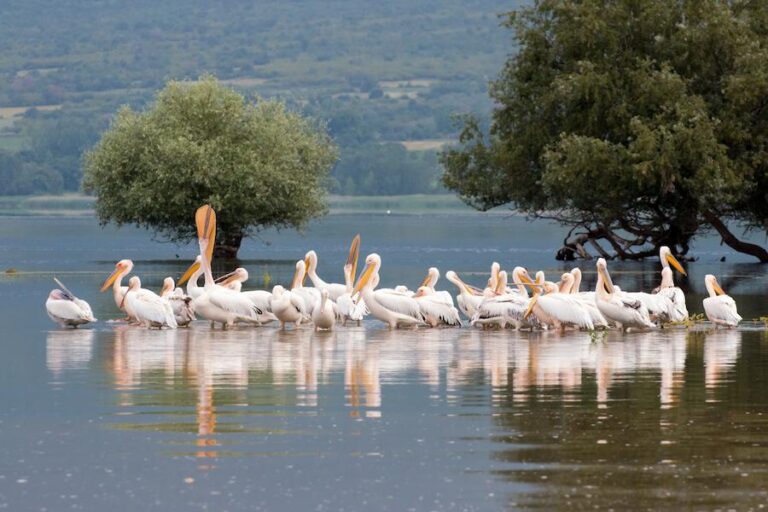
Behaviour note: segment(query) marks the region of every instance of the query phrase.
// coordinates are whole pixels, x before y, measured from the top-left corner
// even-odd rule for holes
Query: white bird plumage
[[[173,329],[178,327],[173,311],[169,302],[150,290],[141,288],[141,282],[138,276],[132,276],[129,281],[128,290],[124,296],[123,301],[127,311],[130,311],[132,316],[136,318],[138,322],[147,327],[155,327],[159,328],[166,327]]]
[[[741,322],[742,318],[738,313],[735,301],[723,291],[714,275],[709,274],[705,276],[705,285],[709,296],[703,300],[703,305],[706,315],[710,321],[717,325],[721,325],[729,327],[736,327]]]
[[[55,281],[62,289],[55,289],[50,292],[45,304],[47,313],[52,320],[63,327],[75,327],[97,321],[92,312],[90,305],[85,301],[77,297],[71,292],[55,277]]]

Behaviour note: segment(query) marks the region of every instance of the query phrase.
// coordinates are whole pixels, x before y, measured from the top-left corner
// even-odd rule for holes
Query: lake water
[[[97,289],[118,259],[132,258],[145,286],[158,288],[165,275],[178,276],[194,257],[195,247],[156,243],[144,230],[99,228],[93,219],[0,218],[0,270],[15,268],[17,273],[0,276],[0,313],[3,327],[0,371],[0,510],[396,510],[593,509],[760,509],[768,504],[768,336],[761,322],[747,322],[737,330],[715,330],[704,324],[693,328],[624,334],[483,332],[468,328],[390,332],[374,320],[330,333],[269,328],[213,331],[203,322],[179,331],[150,331],[105,321],[119,317],[110,294]],[[313,224],[305,234],[267,232],[244,247],[240,257],[258,286],[267,273],[272,284],[289,281],[293,262],[311,248],[318,250],[320,275],[338,281],[350,238],[360,231],[363,255],[376,250],[383,258],[382,285],[418,284],[429,265],[457,272],[479,286],[486,278],[491,261],[545,270],[553,281],[569,265],[553,260],[563,229],[513,218],[467,214],[442,216],[332,216]],[[747,320],[768,315],[768,269],[735,255],[712,239],[702,239],[692,249],[699,260],[688,265],[690,278],[682,281],[691,313],[702,312],[703,274],[715,272]],[[43,305],[55,274],[92,305],[100,322],[87,330],[59,330],[46,316]],[[650,289],[658,283],[657,262],[631,263],[608,262],[616,282],[626,289]],[[577,262],[585,270],[585,287],[594,285],[594,262]],[[454,291],[443,279],[437,287]]]

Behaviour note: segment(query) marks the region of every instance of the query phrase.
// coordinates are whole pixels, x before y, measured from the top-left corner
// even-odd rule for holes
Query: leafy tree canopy
[[[659,245],[670,245],[684,255],[693,236],[714,227],[730,246],[768,262],[768,253],[761,247],[738,240],[725,223],[737,220],[749,228],[768,229],[768,2],[700,0],[539,0],[531,7],[509,14],[505,25],[512,29],[520,51],[509,58],[489,93],[497,105],[488,134],[474,118],[466,118],[459,146],[442,153],[445,186],[458,192],[466,202],[482,210],[510,203],[531,216],[551,218],[573,227],[559,257],[588,256],[586,241],[602,255],[637,259],[657,253]]]
[[[322,128],[288,110],[278,101],[249,102],[241,95],[223,86],[213,77],[206,76],[196,82],[169,82],[146,112],[136,112],[127,107],[122,108],[96,146],[86,154],[84,189],[97,194],[96,211],[102,223],[135,224],[154,229],[166,238],[176,241],[191,239],[195,236],[194,213],[199,204],[211,204],[219,213],[218,254],[235,256],[243,237],[265,227],[300,228],[310,219],[325,213],[324,186],[329,171],[337,158],[335,146]]]

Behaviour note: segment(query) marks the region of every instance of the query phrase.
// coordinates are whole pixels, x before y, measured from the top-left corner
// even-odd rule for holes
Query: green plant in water
[[[591,343],[595,344],[604,341],[607,331],[603,330],[591,330],[590,333],[590,337]]]
[[[268,289],[271,282],[271,276],[266,270],[263,275],[263,284],[265,289]]]

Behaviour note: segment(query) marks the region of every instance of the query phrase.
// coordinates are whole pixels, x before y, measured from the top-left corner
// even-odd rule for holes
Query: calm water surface
[[[0,277],[0,313],[3,327],[0,372],[0,506],[9,510],[358,510],[628,509],[755,510],[768,506],[768,335],[759,322],[748,322],[738,330],[713,330],[708,326],[626,334],[480,332],[472,329],[390,332],[374,321],[324,334],[305,329],[283,333],[274,328],[211,331],[205,322],[177,331],[150,331],[105,321],[119,317],[110,294],[98,294],[98,287],[119,258],[132,258],[146,286],[157,288],[165,275],[178,276],[194,255],[194,248],[155,243],[144,231],[101,229],[90,219],[18,219],[0,219],[0,269],[15,268],[19,273]],[[552,259],[562,234],[559,228],[504,217],[464,216],[333,216],[312,225],[305,235],[267,232],[240,253],[257,286],[268,273],[272,283],[289,281],[293,263],[310,247],[318,250],[323,278],[337,281],[350,237],[359,231],[363,238],[362,254],[377,250],[383,257],[382,284],[417,284],[429,265],[455,270],[480,285],[491,261],[546,270],[551,280],[567,267]],[[704,273],[717,273],[747,319],[768,315],[768,272],[707,239],[693,247],[700,260],[689,265],[690,279],[682,281],[692,313],[700,312]],[[43,306],[54,273],[92,305],[100,322],[90,329],[60,330],[46,317]],[[651,288],[659,280],[656,263],[611,264],[617,283],[628,289]],[[584,262],[586,286],[594,285],[593,264]]]

